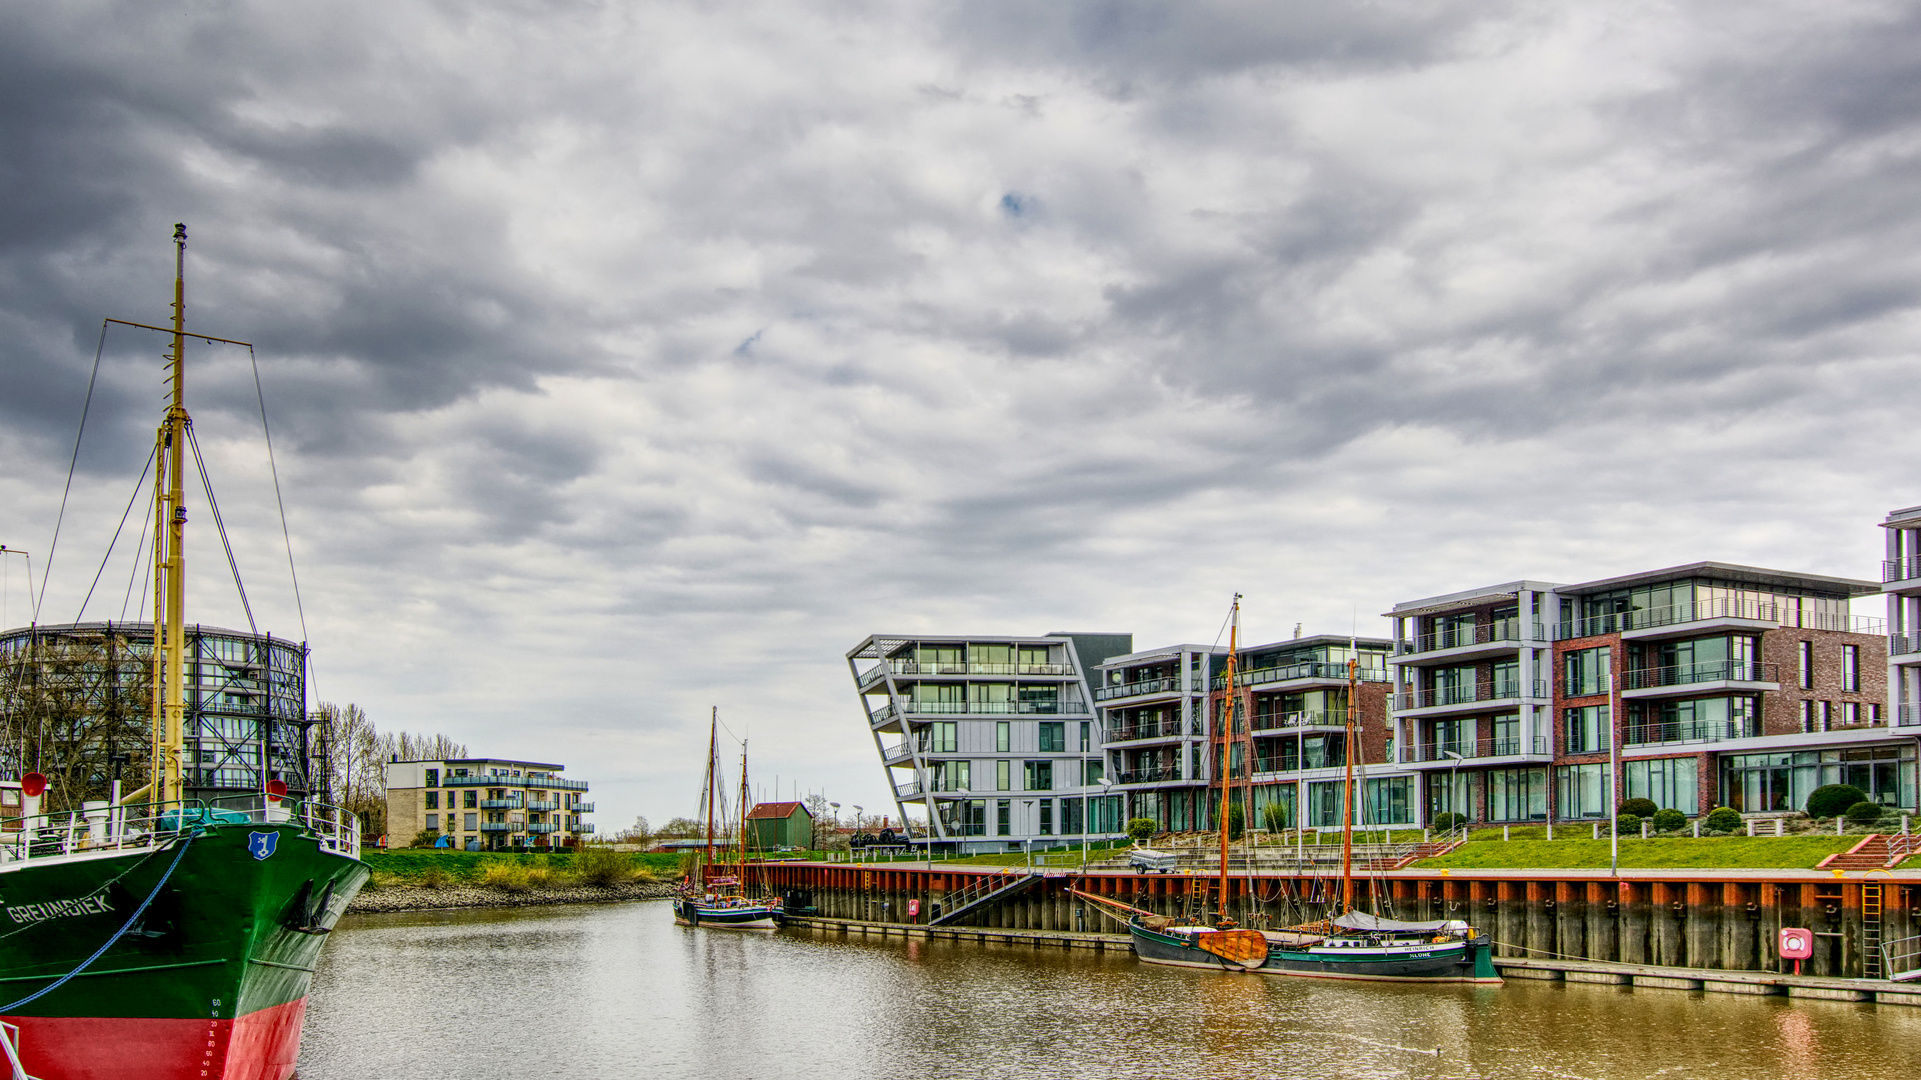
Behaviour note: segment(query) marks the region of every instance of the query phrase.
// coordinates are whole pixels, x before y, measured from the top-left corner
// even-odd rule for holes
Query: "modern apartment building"
[[[1888,707],[1896,725],[1921,738],[1921,506],[1892,511],[1883,523],[1887,554],[1882,566],[1882,590],[1887,599],[1888,661]]]
[[[386,766],[388,836],[391,847],[408,846],[423,832],[446,840],[445,845],[470,850],[547,849],[569,847],[595,830],[583,817],[593,812],[595,804],[585,799],[588,782],[562,778],[563,765],[503,759],[462,759],[433,761],[393,761]]]
[[[1915,806],[1915,740],[1891,727],[1885,710],[1886,644],[1880,620],[1851,616],[1849,599],[1879,591],[1878,583],[1704,562],[1571,585],[1524,581],[1399,604],[1389,614],[1395,626],[1395,739],[1401,763],[1422,773],[1426,817],[1455,810],[1478,822],[1577,821],[1607,817],[1609,755],[1618,752],[1620,798],[1642,797],[1692,815],[1723,804],[1748,813],[1799,809],[1815,786],[1851,782],[1887,805]]]
[[[1037,637],[991,636],[870,636],[846,654],[866,719],[904,820],[911,805],[924,811],[933,845],[961,851],[1009,850],[1027,844],[1116,834],[1121,830],[1120,801],[1106,792],[1103,752],[1086,674],[1090,667],[1131,650],[1131,634],[1054,634]]]
[[[1360,688],[1357,720],[1357,820],[1373,824],[1413,823],[1416,775],[1392,763],[1386,726],[1389,640],[1322,635],[1246,647],[1239,654],[1237,731],[1247,731],[1253,750],[1253,828],[1262,825],[1267,804],[1280,803],[1289,822],[1318,827],[1338,827],[1347,760],[1348,657],[1355,654]],[[1096,696],[1114,789],[1124,795],[1126,817],[1148,817],[1170,832],[1217,828],[1221,769],[1216,740],[1224,716],[1226,648],[1187,644],[1128,654],[1098,666]],[[1244,765],[1236,759],[1233,774],[1242,776]]]

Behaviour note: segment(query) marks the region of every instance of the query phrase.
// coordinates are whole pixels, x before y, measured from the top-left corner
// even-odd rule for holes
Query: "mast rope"
[[[142,471],[120,521],[77,613],[74,622],[83,622],[86,608],[103,575],[135,502],[145,488],[145,481],[157,454],[157,445],[149,453]],[[145,524],[143,523],[141,537],[144,542]],[[136,553],[136,570],[141,559]]]
[[[288,561],[290,574],[303,645],[309,638],[288,523],[279,479],[255,348],[251,344],[247,346],[254,379],[263,432]],[[319,693],[310,655],[307,660],[308,671],[307,682],[313,689],[317,701]]]
[[[76,967],[46,987],[21,999],[0,1007],[0,1014],[11,1014],[16,1010],[59,988],[78,975],[98,959],[136,924],[168,881],[197,834],[189,833],[182,842],[174,858],[151,891],[122,926],[97,949]]]
[[[103,320],[73,450],[46,564],[43,570],[41,587],[33,602],[32,619],[37,624],[39,608],[49,581],[72,482],[77,468],[77,461],[104,350],[104,343],[108,325],[107,321]]]
[[[225,554],[251,633],[256,637],[260,636],[224,522],[193,427],[189,424],[185,427],[189,444]]]

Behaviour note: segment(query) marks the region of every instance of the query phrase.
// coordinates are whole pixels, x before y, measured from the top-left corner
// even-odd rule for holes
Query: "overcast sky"
[[[867,633],[1133,631],[1137,646],[1214,639],[1231,592],[1246,593],[1246,634],[1380,632],[1393,602],[1524,577],[1575,582],[1703,558],[1873,579],[1885,511],[1921,502],[1913,449],[1921,172],[1921,8],[1895,3],[1201,3],[111,4],[0,5],[0,543],[30,550],[43,570],[102,316],[161,323],[170,297],[173,222],[188,222],[190,322],[207,333],[257,342],[314,654],[316,698],[360,703],[383,728],[446,732],[478,753],[555,760],[594,785],[602,831],[693,811],[710,704],[752,741],[755,779],[881,808],[884,782],[842,656]],[[42,621],[73,620],[130,495],[160,413],[159,335],[111,333]],[[263,630],[299,637],[244,350],[191,350],[189,400]],[[207,512],[191,528],[197,618],[244,626]],[[135,516],[85,615],[127,613]],[[23,559],[5,558],[5,622],[27,621]]]

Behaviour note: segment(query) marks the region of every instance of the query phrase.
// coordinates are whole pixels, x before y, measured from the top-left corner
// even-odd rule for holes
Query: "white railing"
[[[0,835],[0,862],[16,862],[96,852],[147,849],[163,846],[182,835],[224,825],[295,824],[315,836],[321,849],[357,859],[361,851],[357,816],[343,809],[320,803],[289,798],[272,802],[262,793],[213,799],[111,806],[100,804],[78,811],[51,813],[9,820]]]

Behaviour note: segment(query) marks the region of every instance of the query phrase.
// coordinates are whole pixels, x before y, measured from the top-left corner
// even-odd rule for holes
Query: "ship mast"
[[[705,787],[707,796],[706,819],[706,843],[701,880],[695,884],[703,889],[713,861],[715,799],[716,795],[717,715],[717,706],[713,706],[710,721],[710,746]]]
[[[1223,928],[1232,924],[1227,914],[1228,863],[1232,781],[1231,761],[1235,735],[1237,694],[1236,681],[1238,658],[1238,630],[1240,593],[1235,593],[1230,612],[1230,647],[1226,663],[1219,760],[1222,780],[1222,793],[1219,824],[1220,858],[1218,873],[1218,922]]]
[[[747,740],[742,738],[742,768],[740,793],[738,806],[739,822],[736,856],[737,862],[736,877],[739,883],[736,887],[742,896],[747,895],[746,882],[747,848],[747,820],[749,793],[747,763]]]
[[[1354,788],[1354,758],[1357,751],[1354,716],[1358,708],[1358,691],[1357,651],[1351,648],[1348,663],[1348,690],[1345,714],[1345,742],[1343,755],[1345,762],[1342,871],[1343,889],[1342,914],[1353,910],[1354,883],[1352,875]]]
[[[182,761],[184,741],[184,607],[185,563],[184,446],[190,421],[184,403],[184,253],[187,237],[185,224],[175,224],[176,272],[173,307],[173,344],[169,364],[172,401],[157,433],[154,547],[154,624],[152,716],[152,755],[153,801],[160,803],[183,800]]]

